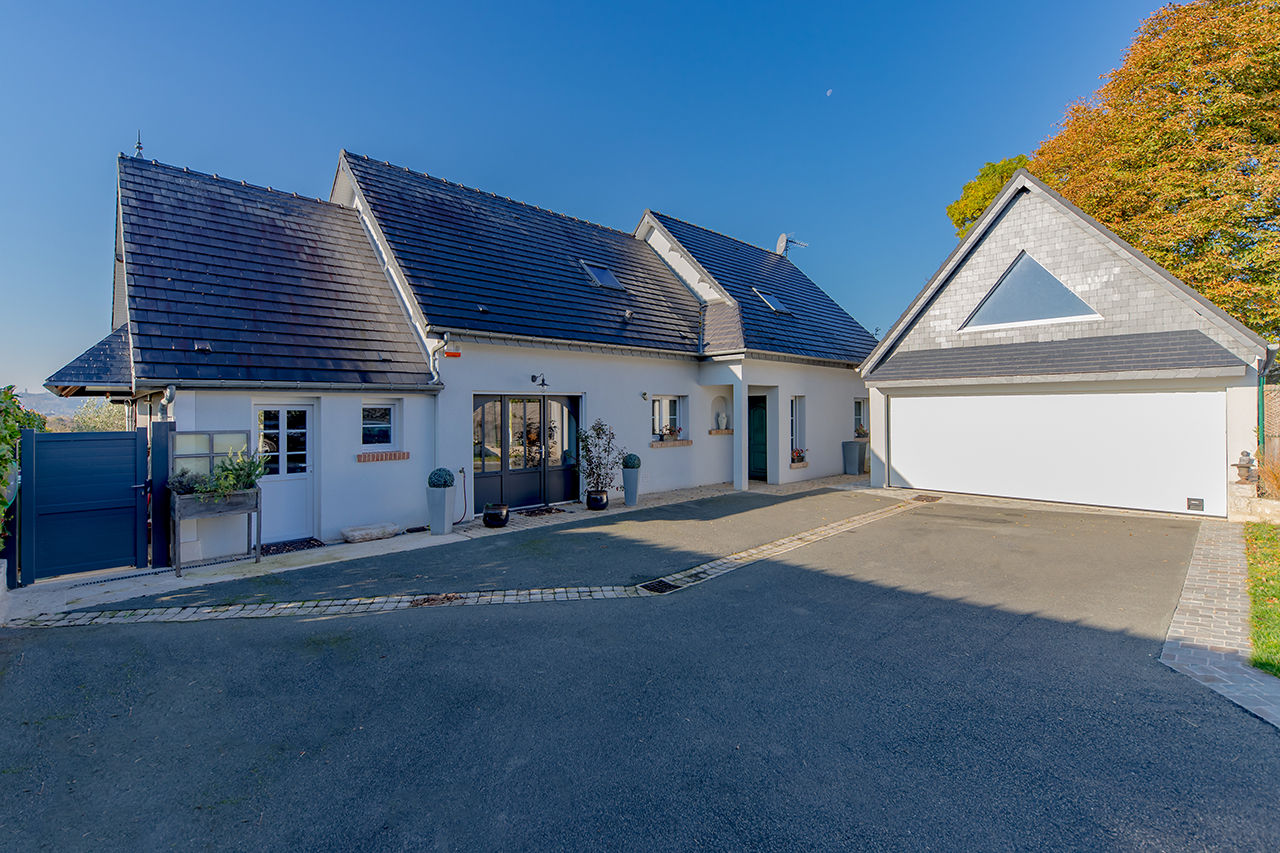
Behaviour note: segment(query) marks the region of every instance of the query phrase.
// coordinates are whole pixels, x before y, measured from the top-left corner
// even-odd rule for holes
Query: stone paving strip
[[[1167,666],[1207,686],[1261,719],[1280,728],[1280,680],[1251,666],[1252,650],[1250,635],[1250,599],[1247,585],[1248,573],[1242,525],[1225,521],[1205,520],[1201,524],[1179,603],[1172,618],[1160,660]]]
[[[590,586],[415,595],[397,595],[366,598],[334,599],[238,605],[199,606],[58,613],[16,618],[10,623],[11,627],[72,627],[85,625],[128,624],[147,622],[177,622],[293,616],[328,616],[401,610],[416,607],[483,605],[653,597],[671,593],[703,582],[750,564],[775,557],[804,546],[921,506],[919,502],[904,502],[825,525],[707,562],[639,585],[619,586]],[[656,586],[666,592],[656,592],[644,587]]]

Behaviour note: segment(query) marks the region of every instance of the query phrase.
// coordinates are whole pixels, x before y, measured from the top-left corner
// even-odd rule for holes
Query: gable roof
[[[431,328],[637,347],[693,354],[700,351],[701,303],[648,246],[634,235],[343,151],[340,160],[391,251]],[[584,263],[608,268],[625,289],[620,290],[595,284]]]
[[[134,373],[139,387],[168,384],[242,386],[293,384],[330,387],[417,388],[433,382],[425,356],[388,281],[356,212],[338,205],[122,155],[119,159],[119,204]]]
[[[45,387],[59,396],[73,396],[89,388],[95,389],[128,391],[132,389],[131,345],[128,325],[122,325],[55,373],[46,380]]]
[[[1275,347],[1111,231],[1022,167],[1013,175],[862,364],[863,377],[867,380],[881,379],[878,369],[894,352],[897,345],[920,317],[925,313],[935,298],[1016,198],[1024,192],[1035,192],[1054,206],[1100,236],[1149,273],[1193,310],[1208,318],[1215,327],[1249,347],[1258,349],[1260,358],[1274,351]]]
[[[813,358],[855,363],[862,361],[875,345],[874,337],[786,257],[665,214],[649,211],[673,239],[677,241],[737,304],[745,349],[783,353]],[[775,312],[762,297],[761,293],[778,298],[789,313]]]

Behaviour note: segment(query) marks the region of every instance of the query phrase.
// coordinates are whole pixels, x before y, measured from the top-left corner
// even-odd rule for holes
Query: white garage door
[[[1227,456],[1225,391],[1212,392],[896,397],[889,399],[889,464],[891,485],[927,489],[1186,513],[1189,499],[1202,499],[1205,515],[1226,515]]]

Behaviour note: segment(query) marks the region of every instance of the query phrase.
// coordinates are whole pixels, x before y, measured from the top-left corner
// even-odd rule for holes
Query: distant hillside
[[[19,400],[25,408],[50,416],[70,417],[84,402],[84,398],[62,398],[44,390],[36,391],[26,390],[17,393]]]

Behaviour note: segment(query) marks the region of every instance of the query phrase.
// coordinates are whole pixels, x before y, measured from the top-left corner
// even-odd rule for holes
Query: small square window
[[[388,448],[393,445],[394,435],[394,407],[390,404],[380,404],[362,406],[361,440],[362,446],[370,446]]]
[[[770,293],[753,288],[754,291],[769,308],[776,313],[785,314],[791,314],[791,312],[778,297]]]
[[[683,431],[680,419],[680,401],[678,397],[659,396],[652,398],[651,432],[656,437],[678,438]]]
[[[605,288],[625,291],[625,288],[609,268],[592,264],[582,261],[582,266],[596,285]]]

